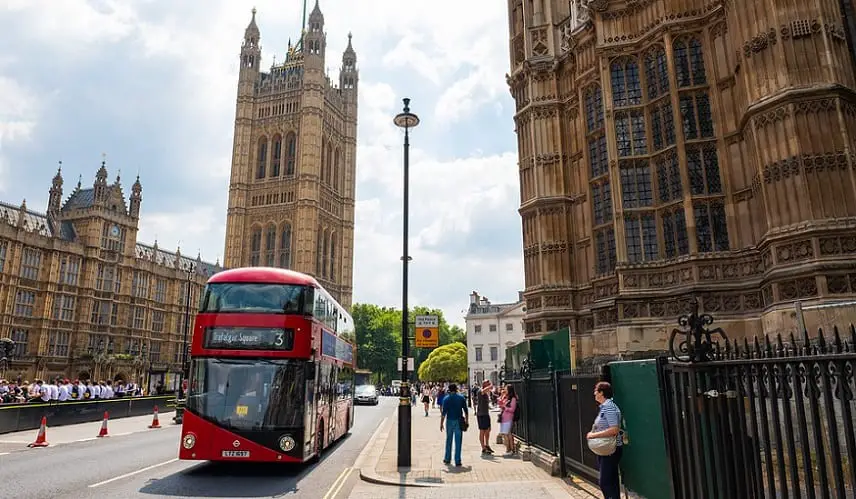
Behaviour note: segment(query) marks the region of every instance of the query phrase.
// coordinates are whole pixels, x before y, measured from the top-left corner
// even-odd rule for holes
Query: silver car
[[[356,387],[355,392],[355,404],[378,405],[379,401],[377,390],[374,385],[361,385]]]

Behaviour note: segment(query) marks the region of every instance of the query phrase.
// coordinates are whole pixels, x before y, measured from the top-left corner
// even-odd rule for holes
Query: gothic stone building
[[[31,381],[55,377],[134,380],[139,383],[149,381],[153,387],[161,380],[168,387],[177,382],[181,367],[186,315],[194,319],[200,291],[208,277],[219,270],[218,266],[187,257],[136,241],[142,197],[142,188],[138,177],[126,203],[119,177],[109,184],[106,166],[102,163],[91,188],[82,188],[80,181],[63,205],[63,179],[59,170],[53,180],[46,213],[33,212],[23,202],[19,207],[0,202],[0,337],[8,337],[16,342],[14,356],[1,376]]]
[[[853,59],[848,47],[851,34],[840,0],[802,0],[788,3],[744,0],[508,0],[511,71],[507,78],[516,106],[527,310],[526,327],[530,337],[570,324],[579,358],[663,349],[677,318],[695,298],[733,338],[837,324],[844,325],[856,318],[853,305],[856,292],[856,150],[856,103]]]
[[[279,64],[273,64],[268,72],[261,72],[260,31],[256,24],[255,11],[246,31],[241,51],[237,104],[226,233],[225,266],[229,268],[260,265],[288,268],[313,275],[344,307],[351,307],[352,295],[358,73],[355,54],[350,39],[343,56],[337,85],[326,74],[326,38],[323,15],[317,2],[309,17],[308,27],[296,47],[290,44],[285,60]]]

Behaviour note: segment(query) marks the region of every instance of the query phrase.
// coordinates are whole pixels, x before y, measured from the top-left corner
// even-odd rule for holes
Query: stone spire
[[[53,179],[51,187],[49,191],[49,198],[47,211],[49,216],[55,218],[59,213],[61,206],[63,191],[63,180],[61,171],[62,165],[62,161],[59,161],[59,164],[57,172]]]

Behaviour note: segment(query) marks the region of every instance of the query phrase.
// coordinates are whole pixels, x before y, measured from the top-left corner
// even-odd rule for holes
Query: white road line
[[[0,456],[11,454],[8,452],[0,452]]]
[[[178,458],[173,458],[173,459],[157,464],[150,466],[128,473],[94,484],[87,486],[90,488],[94,488],[139,474],[162,466],[170,464],[179,460]]]
[[[331,487],[328,491],[323,497],[323,499],[331,499],[335,497],[341,489],[346,482],[350,474],[353,470],[353,468],[345,468],[342,472],[337,478]]]
[[[32,442],[26,441],[16,441],[0,440],[0,443],[5,444],[27,444]]]
[[[92,437],[90,438],[80,439],[73,442],[82,442],[98,440],[100,438],[96,437]]]

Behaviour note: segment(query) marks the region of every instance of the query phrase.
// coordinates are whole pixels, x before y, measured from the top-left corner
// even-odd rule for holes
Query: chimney
[[[478,303],[479,299],[479,294],[475,291],[473,291],[470,296],[470,304],[473,305]]]
[[[481,300],[481,304],[482,306],[486,306],[490,305],[490,301],[486,298],[488,297],[482,297]]]

